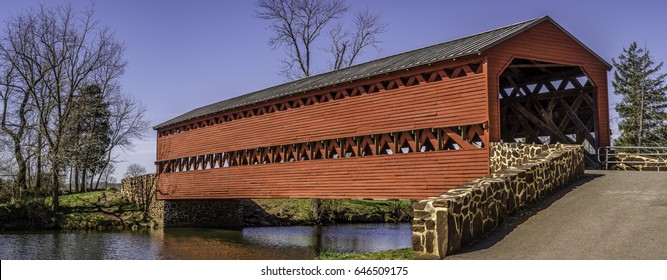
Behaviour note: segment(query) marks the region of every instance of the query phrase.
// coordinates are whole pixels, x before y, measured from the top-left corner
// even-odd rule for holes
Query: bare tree
[[[11,173],[13,175],[11,164],[12,166],[11,153],[9,152],[11,144],[9,143],[11,142],[5,134],[0,134],[0,178],[7,180]]]
[[[128,166],[126,171],[124,175],[124,178],[132,178],[147,174],[147,172],[146,168],[138,164],[133,163]]]
[[[257,4],[259,9],[256,13],[258,18],[272,21],[270,28],[275,34],[269,39],[269,46],[278,47],[283,45],[287,47],[287,58],[283,60],[283,67],[282,74],[289,79],[300,78],[311,75],[311,59],[314,43],[324,29],[330,22],[343,16],[349,7],[341,0],[259,0]]]
[[[11,142],[5,134],[0,134],[0,202],[11,201],[16,195],[16,188],[12,186],[15,183],[11,181],[14,177],[15,171],[12,165],[16,163],[10,159],[14,156],[9,152],[11,146],[10,141]]]
[[[386,24],[381,23],[379,15],[370,13],[367,9],[354,14],[353,27],[351,31],[344,29],[343,24],[339,23],[330,30],[329,35],[331,39],[331,45],[325,50],[333,55],[333,60],[331,64],[332,69],[338,69],[351,66],[364,49],[368,47],[373,47],[377,49],[381,41],[378,40],[377,35],[385,32]]]
[[[49,162],[53,210],[57,210],[59,205],[58,196],[61,173],[66,161],[66,135],[76,125],[77,95],[80,89],[88,85],[97,84],[104,88],[123,74],[126,64],[122,54],[125,47],[114,38],[113,34],[108,28],[99,26],[98,22],[94,19],[92,9],[81,12],[74,11],[71,6],[49,8],[42,6],[38,9],[29,11],[9,20],[5,32],[4,41],[8,45],[5,57],[19,72],[11,85],[28,93],[34,108],[42,138],[46,145],[47,151],[46,158]]]
[[[33,35],[37,28],[36,23],[32,18],[19,17],[7,23],[4,36],[0,39],[0,102],[2,102],[2,115],[0,121],[0,128],[11,139],[14,157],[17,167],[17,173],[15,177],[15,186],[21,189],[27,189],[27,175],[28,163],[25,155],[24,138],[29,128],[28,114],[32,107],[32,94],[39,89],[44,78],[49,70],[42,66],[40,59],[41,51],[36,45],[37,39]]]
[[[111,98],[110,114],[110,130],[111,134],[109,136],[110,140],[105,152],[106,154],[106,162],[104,169],[110,164],[115,163],[114,153],[120,149],[122,151],[127,151],[132,149],[134,140],[140,140],[144,138],[146,130],[149,124],[145,117],[146,108],[143,104],[129,96],[117,94]],[[102,173],[97,177],[96,188],[102,178]]]
[[[111,175],[116,172],[116,168],[115,164],[111,163],[108,163],[107,165],[101,173],[101,177],[105,178],[104,179],[104,182],[105,188],[109,188],[109,183],[114,183],[116,179]],[[99,180],[98,178],[98,183],[96,184],[95,188],[96,190],[99,186]]]
[[[14,158],[18,169],[15,179],[15,186],[21,189],[27,189],[27,172],[28,164],[24,154],[23,139],[27,129],[26,112],[30,96],[27,92],[18,93],[18,105],[13,99],[13,89],[6,88],[0,95],[2,106],[2,116],[0,122],[0,127],[4,133],[9,136],[12,142]],[[11,199],[16,201],[19,197],[19,192],[15,191]],[[9,119],[15,119],[14,123]],[[15,117],[10,116],[15,114]]]

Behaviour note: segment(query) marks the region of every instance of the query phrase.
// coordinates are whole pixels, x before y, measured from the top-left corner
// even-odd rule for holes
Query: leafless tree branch
[[[283,62],[283,67],[281,73],[289,79],[305,77],[312,75],[311,65],[313,44],[320,35],[322,31],[331,21],[339,18],[348,10],[348,6],[341,0],[259,0],[257,4],[259,9],[256,13],[258,18],[271,21],[270,29],[274,32],[274,36],[269,39],[269,45],[275,48],[283,45],[287,47],[286,58]]]
[[[36,9],[30,10],[9,20],[0,39],[0,95],[3,101],[2,128],[12,132],[17,143],[33,145],[32,151],[21,147],[16,161],[24,154],[41,158],[42,148],[46,151],[45,156],[49,162],[53,209],[58,209],[58,195],[63,168],[69,163],[67,138],[75,126],[82,121],[81,111],[85,109],[79,99],[81,89],[91,85],[99,87],[104,100],[109,103],[114,130],[109,137],[114,141],[107,148],[108,156],[116,148],[129,148],[133,139],[141,138],[147,125],[143,118],[145,110],[142,105],[128,97],[119,94],[120,88],[118,81],[127,66],[123,57],[124,45],[114,38],[113,32],[108,27],[101,27],[95,18],[92,8],[82,11],[76,11],[70,6],[48,8],[43,5]],[[20,129],[30,129],[36,136],[25,137]]]
[[[386,31],[386,24],[381,23],[379,14],[372,14],[368,9],[355,13],[353,23],[353,32],[345,31],[340,23],[330,30],[329,35],[331,42],[330,47],[325,50],[332,54],[334,60],[331,64],[333,69],[338,69],[351,66],[366,47],[373,47],[377,49],[382,42],[376,37]]]

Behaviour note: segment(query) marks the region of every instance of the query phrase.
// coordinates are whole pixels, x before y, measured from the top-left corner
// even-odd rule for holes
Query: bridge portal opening
[[[599,145],[597,114],[596,88],[580,67],[527,59],[516,58],[507,67],[499,77],[500,118],[501,138],[503,142],[512,142],[546,144],[583,144],[586,152],[586,160],[588,164],[595,165],[597,149]]]

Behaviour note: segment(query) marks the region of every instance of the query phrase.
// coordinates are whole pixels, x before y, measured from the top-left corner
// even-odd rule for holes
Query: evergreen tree
[[[104,95],[99,86],[95,85],[90,85],[82,88],[79,93],[76,99],[77,107],[76,117],[77,123],[68,135],[68,139],[69,145],[67,153],[70,161],[76,169],[77,176],[75,184],[78,190],[78,173],[81,172],[81,181],[83,186],[85,186],[85,180],[91,178],[94,174],[102,172],[102,170],[106,165],[106,150],[110,141],[110,117],[109,104],[105,100]]]
[[[621,135],[616,139],[614,144],[618,146],[667,146],[667,86],[664,81],[667,74],[659,73],[664,63],[655,64],[650,55],[648,50],[639,48],[634,41],[628,49],[624,48],[617,61],[612,59],[615,68],[613,86],[616,94],[621,95],[623,99],[615,108],[621,118],[619,125]]]
[[[101,172],[106,164],[105,160],[106,150],[110,141],[110,116],[109,105],[100,87],[96,85],[91,85],[86,87],[82,91],[82,100],[85,104],[84,107],[88,109],[84,111],[85,117],[82,122],[84,131],[85,140],[82,147],[85,152],[85,158],[86,166],[92,175]]]

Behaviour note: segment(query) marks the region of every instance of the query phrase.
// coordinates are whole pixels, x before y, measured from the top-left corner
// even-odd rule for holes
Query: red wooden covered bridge
[[[590,162],[597,147],[610,145],[607,86],[607,73],[611,66],[547,16],[485,32],[260,90],[196,109],[157,125],[157,182],[159,199],[290,198],[423,198],[440,194],[455,186],[489,174],[489,146],[491,142],[576,143],[586,146]]]

